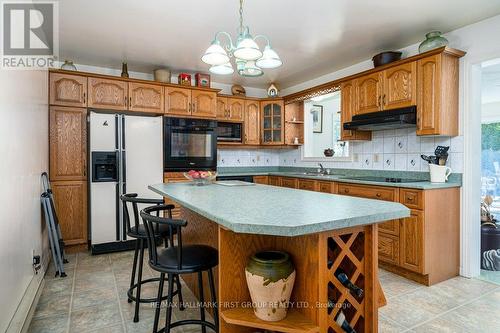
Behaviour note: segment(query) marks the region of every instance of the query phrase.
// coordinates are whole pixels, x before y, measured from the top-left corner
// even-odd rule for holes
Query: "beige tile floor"
[[[68,278],[62,279],[53,277],[53,270],[49,270],[42,293],[29,329],[32,333],[85,332],[135,332],[139,333],[152,331],[154,308],[147,304],[141,305],[140,318],[139,323],[133,323],[133,304],[128,303],[126,298],[133,257],[132,251],[107,255],[91,256],[85,253],[70,256],[67,268]],[[380,271],[380,279],[389,304],[379,310],[379,332],[477,332],[490,333],[500,332],[500,286],[479,280],[458,277],[430,287],[425,287],[386,271]],[[184,311],[174,310],[174,320],[185,318],[199,318],[199,310],[193,306]],[[193,333],[202,331],[196,326],[186,326],[172,330],[174,332]],[[147,298],[156,294],[157,284],[143,288],[143,293]],[[195,302],[194,297],[187,288],[183,288],[184,299],[189,303]],[[144,276],[157,276],[152,270],[145,265]],[[160,324],[164,324],[164,312],[162,312]]]

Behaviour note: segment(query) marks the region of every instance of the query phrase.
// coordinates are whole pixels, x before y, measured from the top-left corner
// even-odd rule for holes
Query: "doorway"
[[[500,284],[500,58],[481,63],[481,168],[481,268],[480,278],[495,283]]]

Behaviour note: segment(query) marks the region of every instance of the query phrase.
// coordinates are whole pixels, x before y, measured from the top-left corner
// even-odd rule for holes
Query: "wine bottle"
[[[360,288],[351,282],[345,272],[339,268],[339,269],[336,270],[335,274],[336,278],[356,296],[360,299],[363,295],[363,289]]]
[[[356,332],[350,325],[346,319],[346,318],[343,312],[341,311],[340,310],[335,320],[336,323],[347,333],[356,333]]]

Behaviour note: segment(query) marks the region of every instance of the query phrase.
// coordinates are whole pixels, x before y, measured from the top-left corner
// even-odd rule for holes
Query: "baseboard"
[[[33,277],[28,286],[7,328],[6,333],[25,333],[27,332],[32,319],[45,283],[44,277],[51,260],[50,251],[46,251],[42,257],[46,259],[46,261],[42,259],[42,266],[38,273],[33,275]]]
[[[24,294],[22,299],[17,308],[16,311],[7,328],[6,333],[23,333],[27,332],[42,290],[43,290],[44,281],[44,271],[40,271],[38,274],[34,275]]]

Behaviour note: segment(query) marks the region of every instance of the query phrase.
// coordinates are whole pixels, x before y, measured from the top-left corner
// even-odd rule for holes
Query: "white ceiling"
[[[265,87],[271,82],[277,82],[282,89],[370,58],[381,51],[401,48],[420,41],[426,32],[435,29],[447,32],[500,13],[500,0],[399,0],[364,1],[356,0],[246,0],[244,18],[253,35],[266,34],[285,63],[279,69],[269,70],[261,78],[242,78],[238,76],[212,76],[212,80],[223,83],[238,83],[246,86]],[[76,63],[114,68],[120,68],[122,60],[128,62],[129,70],[149,72],[160,66],[169,66],[175,71],[182,70],[208,72],[208,66],[199,59],[218,30],[225,30],[235,36],[238,20],[238,0],[156,0],[60,0],[60,53],[61,59],[72,59]]]

